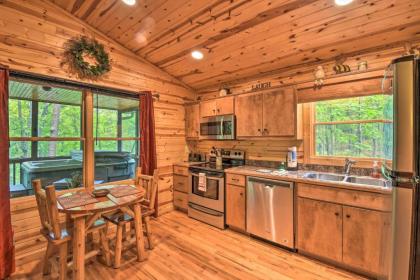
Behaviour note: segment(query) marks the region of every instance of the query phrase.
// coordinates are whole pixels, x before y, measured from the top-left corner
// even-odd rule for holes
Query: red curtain
[[[1,161],[0,170],[0,279],[3,279],[9,276],[13,273],[15,268],[14,257],[14,253],[13,234],[11,222],[10,202],[9,183],[9,151],[8,118],[8,83],[9,75],[8,70],[0,68],[0,163]]]
[[[157,167],[156,145],[155,130],[154,112],[153,99],[151,92],[145,92],[140,94],[140,140],[141,138],[140,147],[140,160],[141,170],[142,174],[149,175],[153,175],[154,171]],[[155,200],[155,211],[154,216],[157,217],[158,215],[158,193]]]
[[[140,94],[140,136],[141,140],[140,147],[140,160],[141,170],[142,174],[148,175],[152,175],[157,166],[156,146],[155,129],[153,98],[151,92],[145,92]]]

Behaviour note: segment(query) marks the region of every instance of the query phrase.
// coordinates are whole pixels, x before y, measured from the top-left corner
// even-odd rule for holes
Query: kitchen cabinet
[[[179,175],[178,174],[174,174],[174,190],[186,193],[188,193],[188,177]]]
[[[291,137],[296,136],[297,124],[297,107],[295,93],[293,88],[285,88],[269,92],[248,94],[236,97],[235,104],[235,112],[237,120],[237,137]]]
[[[226,174],[226,184],[241,186],[245,187],[246,183],[246,179],[244,175],[234,174]]]
[[[343,206],[343,263],[352,267],[379,275],[384,276],[387,274],[390,239],[391,227],[391,216],[389,213],[358,208]]]
[[[288,88],[280,90],[266,93],[263,94],[263,102],[262,117],[263,121],[262,132],[264,136],[281,136],[285,137],[290,136],[294,136],[296,127],[296,101],[294,92],[293,88]]]
[[[239,230],[244,231],[246,230],[246,196],[245,187],[243,186],[230,185],[226,185],[226,224]]]
[[[185,117],[186,123],[185,121],[186,127],[186,138],[198,138],[199,136],[199,104],[191,104],[185,106]]]
[[[332,203],[319,201],[303,198],[298,198],[297,237],[297,246],[299,250],[328,259],[340,262],[342,261],[342,206]]]
[[[383,278],[387,275],[389,266],[391,225],[392,196],[388,194],[377,193],[318,185],[314,185],[299,183],[297,193],[297,247],[299,252],[330,260],[347,268],[353,269],[365,274]]]
[[[189,174],[188,167],[179,165],[174,165],[173,168],[173,190],[174,188],[173,199],[174,207],[179,210],[186,212],[188,209],[188,176]]]
[[[262,94],[258,93],[249,94],[237,96],[235,100],[235,112],[237,124],[237,130],[236,128],[237,137],[243,137],[262,136],[262,118],[263,114],[262,110],[263,98]]]
[[[234,114],[234,97],[232,96],[228,96],[230,97],[225,97],[212,100],[206,101],[201,102],[199,106],[200,116],[201,117],[205,117],[216,116],[221,115]]]

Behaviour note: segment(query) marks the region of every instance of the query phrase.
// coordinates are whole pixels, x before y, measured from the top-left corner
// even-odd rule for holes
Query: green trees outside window
[[[353,157],[379,159],[392,159],[393,103],[392,95],[374,95],[368,96],[315,102],[314,106],[315,120],[314,126],[315,142],[315,156],[322,156]]]

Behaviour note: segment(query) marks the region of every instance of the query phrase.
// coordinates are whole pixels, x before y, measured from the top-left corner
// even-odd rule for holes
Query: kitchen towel
[[[199,173],[199,177],[198,188],[199,191],[206,192],[207,190],[207,183],[206,174],[204,173]]]

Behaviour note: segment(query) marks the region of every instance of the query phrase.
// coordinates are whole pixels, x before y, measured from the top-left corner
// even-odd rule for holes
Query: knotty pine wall
[[[62,65],[63,44],[69,39],[75,36],[86,35],[94,37],[106,46],[112,60],[112,71],[99,81],[91,82],[98,85],[135,91],[151,90],[160,94],[160,98],[155,103],[158,167],[160,172],[159,191],[159,210],[161,214],[172,210],[172,163],[186,159],[187,155],[185,136],[185,116],[183,104],[194,97],[194,92],[181,82],[147,62],[141,59],[63,10],[46,0],[9,0],[0,2],[0,64],[8,65],[11,69],[75,80],[74,76],[69,75]],[[35,201],[33,197],[11,199],[13,226],[15,237],[17,265],[21,265],[30,261],[41,257],[46,247],[45,242],[39,233],[40,225]]]
[[[418,40],[410,42],[402,42],[395,44],[372,49],[359,53],[354,53],[347,56],[344,63],[351,67],[352,72],[348,74],[344,74],[336,75],[332,69],[336,62],[332,60],[306,64],[304,62],[300,65],[274,70],[269,73],[260,73],[246,79],[237,80],[227,85],[233,95],[245,94],[252,91],[252,85],[262,83],[271,82],[271,89],[278,87],[289,86],[295,86],[299,97],[299,91],[313,86],[314,80],[314,70],[318,65],[322,65],[326,73],[325,84],[342,82],[356,80],[366,77],[378,77],[384,75],[384,70],[393,59],[405,54],[407,48],[419,48],[420,44]],[[246,158],[251,160],[274,161],[285,161],[287,153],[287,148],[295,145],[298,149],[298,158],[299,162],[307,162],[304,157],[309,154],[308,141],[302,140],[269,139],[265,140],[261,139],[226,141],[212,141],[208,140],[200,141],[188,141],[188,147],[190,151],[208,152],[213,146],[223,148],[243,149],[246,153]],[[198,90],[198,99],[205,100],[215,98],[219,96],[219,85]],[[368,71],[358,71],[357,64],[362,61],[367,61],[368,65]],[[302,116],[302,129],[306,129],[304,125],[308,122]]]

